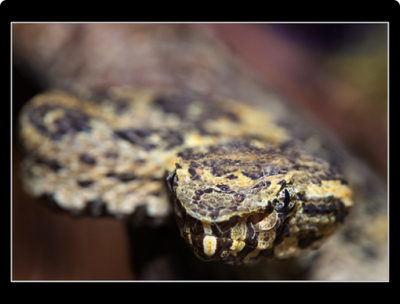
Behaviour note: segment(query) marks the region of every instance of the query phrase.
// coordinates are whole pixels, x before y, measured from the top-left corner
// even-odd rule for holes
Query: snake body
[[[150,90],[119,86],[98,92],[79,87],[68,91],[52,90],[34,97],[25,107],[20,117],[22,142],[26,152],[22,165],[22,172],[25,188],[35,196],[44,196],[61,208],[76,214],[88,213],[94,216],[109,215],[130,220],[140,225],[149,222],[154,225],[161,225],[175,214],[183,238],[199,258],[206,261],[214,260],[229,264],[251,263],[271,258],[286,259],[319,247],[341,226],[352,205],[352,191],[342,174],[329,162],[310,153],[303,147],[303,143],[292,136],[288,128],[277,122],[271,113],[234,100],[217,96],[197,96],[172,90]]]

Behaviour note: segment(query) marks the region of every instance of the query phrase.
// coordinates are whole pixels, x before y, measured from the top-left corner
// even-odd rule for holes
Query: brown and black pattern
[[[199,258],[233,264],[249,263],[268,258],[289,258],[318,247],[341,226],[352,204],[352,193],[344,178],[336,168],[326,161],[304,151],[300,141],[293,139],[288,131],[274,121],[269,113],[257,110],[233,100],[210,96],[205,97],[174,91],[135,90],[129,87],[112,87],[101,92],[94,92],[81,87],[72,89],[73,94],[62,91],[49,91],[34,98],[25,108],[21,116],[21,137],[27,154],[22,166],[25,187],[34,195],[48,197],[59,208],[75,213],[90,214],[94,216],[112,215],[118,218],[128,218],[138,224],[145,218],[161,225],[175,212],[182,236]],[[172,194],[174,206],[169,203],[164,177],[168,171],[167,186]]]

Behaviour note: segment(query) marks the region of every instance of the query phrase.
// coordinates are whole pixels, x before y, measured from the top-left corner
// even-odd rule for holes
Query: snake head
[[[321,185],[328,185],[327,189],[318,188],[313,182],[317,178],[299,166],[299,161],[276,150],[263,149],[248,145],[234,144],[209,147],[207,153],[199,149],[188,149],[178,156],[175,170],[169,174],[167,181],[174,198],[174,208],[181,235],[200,259],[207,261],[219,261],[230,264],[249,263],[273,257],[282,258],[292,257],[310,249],[316,248],[339,227],[350,206],[337,198],[331,213],[327,212],[325,207],[334,196],[328,197],[329,189],[333,191],[339,190],[348,191],[348,187],[341,185],[339,181],[322,181]],[[319,159],[316,165],[323,163]]]

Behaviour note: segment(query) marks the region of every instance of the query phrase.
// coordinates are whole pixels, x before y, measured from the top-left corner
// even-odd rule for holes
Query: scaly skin
[[[248,263],[272,257],[282,259],[296,256],[308,250],[317,248],[340,227],[352,204],[352,191],[336,168],[324,160],[306,152],[301,141],[292,138],[290,130],[277,123],[271,113],[219,96],[197,96],[172,90],[139,90],[128,87],[112,87],[101,93],[75,86],[70,92],[50,91],[37,96],[24,108],[21,117],[21,138],[27,153],[23,163],[23,178],[27,190],[35,195],[50,198],[56,205],[73,213],[88,213],[94,216],[110,215],[135,219],[138,225],[150,221],[154,224],[163,224],[175,210],[182,236],[200,259],[215,260],[230,264]],[[164,177],[168,173],[167,183],[172,191],[175,203],[173,209],[168,200]],[[145,209],[145,216],[139,219],[136,215],[139,209]]]

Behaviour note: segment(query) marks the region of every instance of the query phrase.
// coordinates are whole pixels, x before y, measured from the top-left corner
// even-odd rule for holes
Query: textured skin
[[[93,216],[110,215],[129,218],[139,225],[147,223],[162,224],[175,212],[182,236],[198,257],[204,260],[216,260],[231,264],[248,263],[272,257],[282,259],[296,256],[308,250],[317,248],[340,227],[352,204],[352,191],[336,168],[325,161],[306,152],[299,141],[293,139],[288,130],[275,122],[270,114],[235,101],[215,96],[201,97],[173,91],[134,90],[128,87],[113,87],[102,93],[76,87],[69,92],[50,91],[35,97],[24,109],[21,116],[21,138],[27,153],[22,165],[24,184],[30,193],[48,198],[61,208],[74,213],[88,213]],[[174,208],[169,202],[164,180],[168,171],[167,183],[172,193]]]

